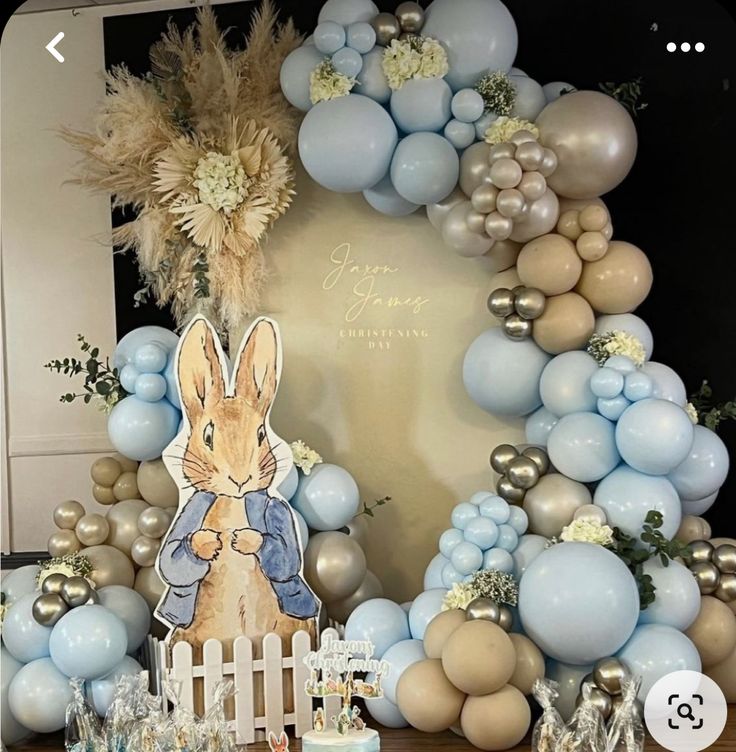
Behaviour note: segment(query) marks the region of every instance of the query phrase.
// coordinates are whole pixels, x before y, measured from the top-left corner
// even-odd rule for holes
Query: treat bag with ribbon
[[[555,752],[607,752],[608,746],[604,718],[591,699],[589,686],[585,683],[582,688],[583,701],[576,710],[565,728],[556,745]]]
[[[65,749],[69,752],[101,752],[105,749],[101,726],[97,715],[87,700],[84,693],[84,680],[73,677],[70,681],[73,692],[73,697],[66,710]]]
[[[182,685],[181,681],[164,680],[163,687],[165,695],[171,704],[173,708],[159,730],[157,742],[157,752],[196,752],[206,747],[201,737],[200,723],[194,713],[181,704],[181,693]]]
[[[104,720],[103,733],[107,752],[128,752],[128,739],[135,722],[134,714],[135,690],[136,684],[134,676],[125,675],[118,678],[113,696]]]
[[[559,697],[558,686],[557,682],[544,678],[535,680],[532,691],[534,697],[542,709],[542,714],[536,723],[533,730],[531,748],[532,752],[555,752],[556,745],[565,727],[564,721],[554,705]]]
[[[161,698],[151,695],[148,690],[148,671],[143,671],[136,676],[133,700],[133,715],[135,720],[128,738],[128,749],[137,752],[157,752],[159,734],[165,720],[165,715],[163,711]]]
[[[234,686],[232,680],[228,679],[220,682],[214,687],[212,704],[201,721],[201,735],[206,740],[208,752],[236,752],[236,747],[233,736],[229,732],[225,712],[225,700],[234,693]]]
[[[641,683],[641,677],[635,677],[624,680],[622,684],[622,701],[615,710],[608,724],[608,738],[609,752],[644,752],[645,732],[640,710],[637,701],[637,696]]]

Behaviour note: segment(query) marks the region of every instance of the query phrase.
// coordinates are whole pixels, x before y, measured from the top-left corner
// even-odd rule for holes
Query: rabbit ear
[[[182,402],[185,408],[190,423],[202,416],[206,403],[216,403],[224,398],[225,388],[220,356],[215,340],[216,335],[210,324],[204,318],[198,318],[190,326],[185,333],[180,347],[178,359],[178,379]]]
[[[288,738],[285,732],[286,731],[282,731],[279,740],[280,745],[281,745],[285,748],[287,747],[288,743]]]
[[[272,322],[266,319],[261,319],[254,326],[239,356],[236,369],[235,394],[244,398],[265,417],[276,393],[277,383],[278,343],[276,331]]]

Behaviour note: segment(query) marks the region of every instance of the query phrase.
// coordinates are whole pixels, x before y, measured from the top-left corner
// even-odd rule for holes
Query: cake
[[[380,738],[377,730],[366,728],[361,730],[351,729],[345,734],[340,734],[336,728],[330,728],[320,732],[313,730],[306,732],[301,739],[303,752],[321,752],[325,750],[338,750],[342,752],[378,752],[380,748]]]

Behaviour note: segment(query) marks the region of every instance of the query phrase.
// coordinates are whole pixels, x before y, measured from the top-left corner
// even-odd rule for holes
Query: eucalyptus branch
[[[713,391],[707,380],[704,379],[698,391],[692,394],[689,399],[697,411],[699,422],[706,427],[715,432],[717,431],[722,421],[727,420],[736,420],[736,397],[735,399],[720,403],[714,405],[712,401],[713,397]]]
[[[642,77],[638,77],[634,80],[617,84],[613,82],[599,82],[599,89],[604,93],[614,98],[628,110],[632,116],[636,117],[639,113],[648,107],[648,103],[640,101],[642,94]]]
[[[370,517],[376,516],[373,510],[379,507],[384,505],[392,500],[390,496],[387,496],[380,499],[375,500],[373,504],[369,504],[363,501],[363,510],[358,514],[364,514]]]

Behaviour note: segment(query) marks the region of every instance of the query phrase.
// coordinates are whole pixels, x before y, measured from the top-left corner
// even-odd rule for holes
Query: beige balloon
[[[99,485],[111,488],[123,471],[121,463],[114,457],[103,457],[96,460],[91,466],[90,473],[93,482]]]
[[[134,588],[146,601],[151,609],[154,610],[163,594],[165,590],[165,585],[156,571],[154,567],[142,567],[135,577]]]
[[[103,505],[111,505],[115,503],[116,499],[112,487],[104,486],[98,484],[94,484],[92,490],[92,495],[97,502]]]
[[[536,679],[544,678],[545,671],[545,662],[543,654],[537,646],[525,635],[510,633],[509,636],[516,652],[516,667],[508,683],[518,689],[525,695],[531,694],[532,687]]]
[[[137,525],[141,534],[150,538],[157,539],[161,538],[167,531],[171,522],[171,518],[168,512],[164,509],[157,507],[148,507],[139,514]]]
[[[514,747],[521,742],[528,730],[531,722],[531,713],[529,704],[523,694],[515,687],[507,685],[495,693],[478,697],[468,697],[463,707],[461,717],[461,727],[464,734],[472,745],[482,750],[506,750]]]
[[[466,623],[466,614],[464,610],[460,609],[451,609],[446,611],[441,612],[431,620],[426,629],[423,640],[425,653],[428,658],[437,659],[441,659],[443,647],[452,633],[461,626]]]
[[[142,567],[152,567],[155,563],[157,554],[161,546],[161,540],[155,539],[141,535],[132,542],[131,549],[131,557],[134,563]]]
[[[548,178],[549,185],[559,195],[579,199],[599,196],[615,188],[627,175],[635,160],[637,148],[637,135],[635,126],[626,109],[614,99],[600,92],[590,91],[577,91],[553,101],[544,108],[536,120],[540,143],[554,151],[558,159],[557,169]]]
[[[110,530],[108,521],[104,516],[94,513],[90,513],[82,517],[77,524],[75,530],[78,540],[85,546],[92,546],[99,545],[105,542]]]
[[[73,530],[81,518],[85,515],[86,511],[84,507],[80,502],[73,500],[60,502],[53,511],[53,519],[56,526],[62,530]]]
[[[576,510],[583,506],[592,503],[592,496],[586,486],[559,473],[551,473],[542,477],[536,485],[526,493],[523,506],[529,520],[528,532],[548,537],[559,536],[562,529],[573,520]]]
[[[581,258],[586,261],[592,262],[600,259],[607,253],[609,242],[602,233],[597,231],[586,231],[580,235],[576,242],[576,249]]]
[[[701,601],[701,607],[699,615],[685,633],[692,641],[699,652],[703,666],[707,668],[723,661],[736,649],[736,616],[726,604],[712,596],[702,596]]]
[[[126,471],[121,474],[113,486],[113,493],[116,499],[120,501],[130,499],[135,499],[140,498],[140,494],[137,481],[137,473],[132,471]]]
[[[93,569],[89,577],[95,584],[96,590],[109,585],[121,585],[132,588],[135,581],[135,572],[132,562],[125,554],[115,547],[103,544],[82,549],[81,553],[89,559]]]
[[[646,256],[639,248],[625,241],[611,241],[605,256],[597,261],[585,263],[576,291],[584,297],[597,312],[612,314],[631,312],[645,300],[651,288],[653,279],[651,264]]]
[[[384,593],[382,584],[375,574],[367,569],[365,577],[356,591],[343,599],[336,601],[327,604],[328,617],[344,625],[352,612],[359,605],[369,599],[382,597]]]
[[[177,504],[179,496],[177,487],[164,464],[161,458],[155,460],[141,462],[137,472],[137,487],[142,498],[153,506],[164,508]]]
[[[74,530],[62,530],[52,534],[48,539],[47,544],[48,553],[53,557],[58,557],[77,552],[83,547],[75,534]]]
[[[110,531],[106,543],[117,548],[125,554],[129,556],[131,544],[140,534],[138,527],[138,519],[142,511],[150,507],[145,501],[135,499],[121,500],[113,505],[107,513],[107,520],[110,527]]]
[[[572,290],[578,282],[583,268],[583,264],[572,241],[556,233],[541,236],[527,243],[522,249],[517,260],[517,269],[520,279],[526,286],[536,288],[549,296],[555,296]]]
[[[554,355],[572,350],[583,349],[595,330],[595,315],[589,303],[581,296],[574,292],[568,292],[563,294],[547,298],[544,311],[533,323],[533,338],[537,345],[547,352]]]
[[[489,271],[493,274],[501,272],[510,268],[516,264],[522,245],[508,239],[504,241],[496,241],[489,251],[479,259],[479,263],[486,265]]]
[[[123,472],[137,472],[139,464],[138,462],[129,458],[125,457],[119,453],[115,453],[111,456],[118,461],[122,468]]]
[[[445,675],[441,661],[436,659],[426,659],[414,663],[404,671],[399,680],[396,691],[399,710],[412,727],[428,733],[433,733],[445,730],[456,723],[460,715],[466,695],[454,686]]]
[[[367,543],[369,528],[368,517],[364,514],[358,514],[349,521],[346,526],[348,536],[354,540],[364,549]]]
[[[365,577],[367,571],[365,554],[359,544],[344,533],[333,531],[316,533],[310,539],[304,554],[304,573],[307,581],[319,598],[325,602],[333,601],[345,598],[357,589]]]
[[[724,660],[705,669],[704,673],[716,682],[723,692],[725,696],[727,703],[736,703],[736,648]]]
[[[470,695],[485,695],[496,691],[506,684],[513,674],[516,664],[516,655],[513,644],[508,635],[501,627],[487,620],[471,620],[460,626],[449,635],[442,650],[442,666],[448,679],[461,691]]]
[[[525,243],[535,238],[551,232],[556,225],[559,215],[559,204],[557,195],[548,187],[542,197],[530,204],[528,212],[522,221],[516,220],[510,237],[513,241]]]
[[[484,182],[484,179],[490,175],[489,155],[489,146],[484,142],[478,142],[465,149],[461,156],[460,162],[459,185],[466,196],[470,197],[474,190]]]
[[[691,515],[683,515],[680,526],[674,537],[679,540],[685,543],[689,543],[696,540],[709,540],[711,536],[711,526],[704,518]]]

